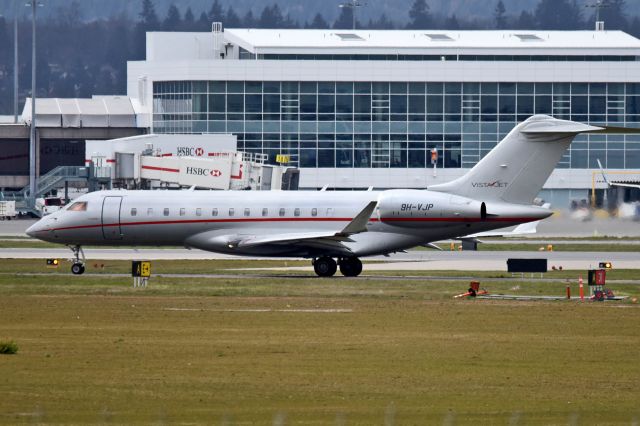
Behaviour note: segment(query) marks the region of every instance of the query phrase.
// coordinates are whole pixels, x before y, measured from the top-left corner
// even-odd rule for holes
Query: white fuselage
[[[85,210],[73,211],[73,205],[42,219],[28,230],[28,234],[43,240],[70,245],[178,245],[222,253],[242,255],[315,257],[322,256],[363,256],[384,254],[447,238],[451,238],[541,219],[549,215],[549,211],[538,207],[500,203],[487,203],[446,193],[424,190],[355,191],[351,192],[323,191],[270,192],[252,191],[199,191],[181,190],[131,191],[118,190],[89,193],[73,201],[84,203]],[[372,201],[378,203],[363,232],[355,233],[336,242],[304,237],[313,232],[338,232],[346,226]],[[234,243],[254,238],[266,239],[266,243],[243,246]],[[280,241],[278,236],[291,236]]]

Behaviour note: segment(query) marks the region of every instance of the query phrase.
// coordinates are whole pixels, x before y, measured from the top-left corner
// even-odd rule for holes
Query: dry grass
[[[506,424],[629,423],[639,418],[640,366],[636,361],[640,338],[640,306],[632,303],[508,302],[451,299],[451,295],[465,289],[462,282],[370,279],[263,278],[209,279],[153,278],[149,289],[130,289],[131,279],[114,277],[26,276],[0,275],[0,339],[17,341],[21,351],[15,356],[1,358],[2,396],[0,400],[0,423],[256,423],[441,424]],[[525,294],[553,294],[564,291],[563,284],[518,282]],[[510,291],[514,281],[482,282],[496,291]],[[624,284],[615,289],[637,296],[637,284]]]

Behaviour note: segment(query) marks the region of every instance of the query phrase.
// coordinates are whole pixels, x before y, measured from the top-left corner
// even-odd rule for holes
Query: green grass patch
[[[589,424],[632,423],[640,395],[640,366],[635,359],[640,342],[640,307],[630,299],[640,297],[640,285],[634,282],[613,282],[614,292],[632,296],[624,302],[526,302],[452,299],[467,289],[469,272],[428,271],[433,275],[409,279],[370,274],[356,278],[299,276],[228,274],[223,278],[206,277],[152,276],[148,288],[132,288],[132,277],[103,274],[72,276],[66,269],[48,274],[41,260],[2,260],[0,270],[0,330],[20,342],[20,356],[2,358],[1,371],[0,423],[102,423],[125,424],[137,423],[380,424],[513,424],[567,424],[576,419]],[[561,280],[534,280],[506,277],[498,272],[472,274],[492,293],[563,295],[566,284]],[[282,261],[161,261],[156,267],[181,273],[199,270],[226,271],[227,267],[282,265]],[[131,262],[107,262],[104,270],[128,272]],[[46,275],[31,274],[36,266]],[[577,283],[571,283],[573,293],[577,295]]]
[[[638,405],[640,368],[634,360],[640,323],[637,309],[620,309],[607,304],[545,303],[497,303],[492,301],[409,298],[385,295],[353,297],[352,290],[341,295],[336,286],[324,297],[315,296],[327,280],[316,279],[316,284],[299,282],[300,296],[256,296],[250,283],[236,295],[209,297],[148,293],[153,287],[126,295],[15,295],[0,300],[0,326],[24,342],[22,356],[0,366],[3,382],[3,396],[0,400],[0,423],[210,423],[232,419],[233,423],[269,423],[285,417],[288,423],[334,423],[337,418],[352,423],[440,424],[454,419],[457,424],[507,424],[515,417],[526,424],[564,424],[577,417],[588,423],[630,423]],[[438,293],[437,286],[425,285],[421,293]],[[617,324],[598,334],[604,324]],[[594,369],[593,360],[605,360]],[[375,285],[375,292],[389,287]]]
[[[0,354],[16,354],[18,351],[18,344],[13,341],[0,341]]]

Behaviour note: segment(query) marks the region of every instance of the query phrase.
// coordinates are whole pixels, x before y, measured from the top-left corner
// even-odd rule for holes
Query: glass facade
[[[277,154],[291,155],[292,163],[300,167],[419,168],[430,165],[430,149],[438,148],[438,167],[471,168],[519,122],[534,114],[542,114],[598,125],[640,127],[640,83],[554,83],[346,82],[324,81],[310,82],[288,81],[163,81],[153,83],[153,130],[157,133],[232,133],[238,136],[238,150],[268,154],[271,162]],[[640,135],[580,135],[558,165],[562,168],[597,168],[596,160],[600,159],[606,168],[640,168]]]

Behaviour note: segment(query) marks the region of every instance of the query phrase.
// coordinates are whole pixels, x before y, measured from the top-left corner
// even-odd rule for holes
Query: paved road
[[[485,251],[475,252],[442,252],[421,250],[394,254],[389,257],[379,256],[369,257],[364,260],[373,260],[382,262],[364,265],[366,271],[383,270],[466,270],[473,271],[506,270],[506,258],[547,258],[549,269],[554,266],[566,269],[588,269],[596,267],[600,261],[611,261],[616,269],[640,269],[640,254],[633,252],[538,252],[534,251],[514,252]],[[85,249],[86,259],[117,260],[160,260],[183,259],[261,259],[231,256],[197,250],[175,249],[97,249]],[[68,258],[72,253],[67,249],[13,249],[0,249],[0,258]],[[292,267],[287,270],[310,270],[310,267]]]

